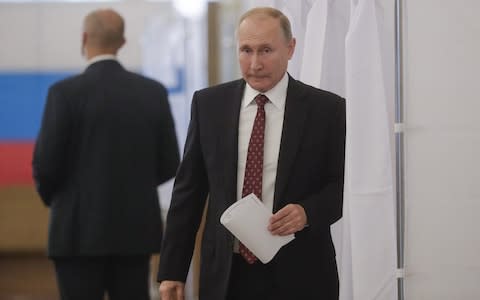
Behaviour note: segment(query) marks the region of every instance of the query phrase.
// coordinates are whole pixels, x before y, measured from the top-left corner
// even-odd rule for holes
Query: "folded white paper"
[[[280,248],[294,239],[294,234],[284,236],[272,235],[267,228],[269,224],[269,219],[272,215],[265,206],[254,194],[250,194],[231,205],[221,216],[220,222],[240,241],[263,263],[268,263],[276,254]]]

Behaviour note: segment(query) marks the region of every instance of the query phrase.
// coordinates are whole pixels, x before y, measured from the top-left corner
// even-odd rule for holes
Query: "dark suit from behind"
[[[54,259],[103,257],[146,256],[160,251],[159,239],[162,235],[162,223],[156,187],[174,176],[179,160],[178,147],[166,90],[160,83],[125,70],[116,60],[103,60],[92,64],[81,74],[54,84],[49,90],[41,128],[34,151],[33,168],[38,191],[44,203],[51,208],[48,245],[48,255]]]
[[[266,283],[272,286],[267,299],[338,299],[338,281],[334,248],[330,233],[330,226],[342,216],[345,127],[345,103],[343,99],[331,93],[317,89],[290,78],[288,85],[284,118],[274,193],[273,213],[290,203],[301,204],[308,217],[308,226],[295,234],[296,238],[278,252],[274,259],[264,267]],[[158,280],[185,281],[197,231],[208,195],[208,207],[201,250],[200,300],[226,300],[232,275],[233,247],[233,237],[220,223],[220,215],[236,201],[239,115],[241,101],[245,85],[245,80],[239,80],[199,91],[194,95],[192,103],[192,115],[182,163],[177,173],[162,250]]]

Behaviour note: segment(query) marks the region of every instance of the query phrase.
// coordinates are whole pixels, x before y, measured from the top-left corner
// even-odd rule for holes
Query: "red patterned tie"
[[[248,148],[244,180],[243,184],[242,197],[244,197],[252,192],[260,199],[262,199],[262,184],[263,166],[264,144],[265,120],[265,113],[264,106],[268,99],[265,95],[259,94],[255,98],[257,105],[257,111],[253,126]],[[245,246],[240,241],[239,246],[239,252],[249,264],[253,264],[257,259],[253,253]]]

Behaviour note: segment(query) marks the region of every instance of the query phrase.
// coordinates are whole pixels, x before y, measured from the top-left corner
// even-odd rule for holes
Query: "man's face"
[[[275,86],[282,78],[287,69],[288,61],[292,56],[295,48],[295,39],[287,41],[281,28],[279,20],[261,15],[263,16],[251,16],[241,22],[238,29],[238,57],[241,71],[243,77],[252,88],[261,92],[266,92]]]

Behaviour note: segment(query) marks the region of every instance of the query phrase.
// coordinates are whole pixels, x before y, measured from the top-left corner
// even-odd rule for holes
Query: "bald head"
[[[100,9],[92,12],[87,15],[84,20],[83,39],[83,46],[86,50],[87,58],[91,58],[92,55],[107,54],[116,54],[123,45],[125,41],[124,34],[124,20],[118,13],[111,9]]]

